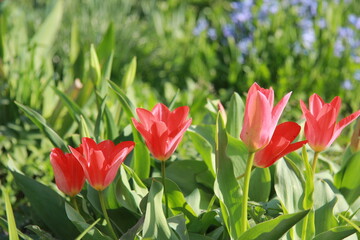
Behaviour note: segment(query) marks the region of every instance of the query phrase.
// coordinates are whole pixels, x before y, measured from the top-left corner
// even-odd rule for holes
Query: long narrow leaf
[[[47,125],[46,120],[38,113],[34,110],[29,107],[28,107],[17,102],[15,102],[18,106],[28,117],[45,135],[54,145],[55,146],[63,150],[67,149],[65,142],[61,139],[55,131]]]
[[[19,240],[18,234],[17,233],[17,229],[15,220],[11,204],[7,190],[6,191],[3,187],[2,191],[5,201],[6,212],[8,225],[9,239],[12,240]]]

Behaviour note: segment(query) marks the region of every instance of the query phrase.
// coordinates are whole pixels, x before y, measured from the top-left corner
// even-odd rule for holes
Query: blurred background
[[[328,102],[337,95],[343,98],[342,117],[359,109],[360,95],[360,5],[358,0],[246,0],[234,2],[229,1],[191,0],[148,1],[126,0],[65,0],[61,1],[39,0],[2,0],[0,4],[0,185],[10,184],[12,176],[8,174],[6,168],[18,169],[27,175],[46,183],[51,182],[54,178],[47,158],[52,145],[41,133],[38,127],[30,121],[14,102],[33,108],[66,142],[72,142],[77,128],[59,94],[53,89],[59,89],[82,109],[89,119],[96,120],[96,100],[90,86],[95,74],[91,46],[96,51],[103,80],[110,79],[119,85],[137,107],[152,108],[158,101],[168,104],[175,99],[175,105],[190,105],[194,125],[209,121],[205,109],[214,100],[220,100],[226,105],[234,91],[243,96],[255,80],[263,87],[274,87],[277,102],[288,91],[294,92],[282,119],[300,120],[299,98],[306,101],[311,94],[317,93]],[[130,123],[120,111],[115,97],[108,96],[107,104],[119,128],[126,128]],[[26,204],[17,204],[15,211],[19,226],[26,225]],[[135,81],[126,81],[129,70],[136,63]],[[349,143],[350,127],[339,142]],[[20,202],[23,196],[19,193],[11,198]],[[0,216],[4,213],[0,208]]]

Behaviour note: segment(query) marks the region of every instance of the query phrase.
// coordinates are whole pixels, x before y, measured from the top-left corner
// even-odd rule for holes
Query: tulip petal
[[[187,118],[189,113],[189,107],[187,106],[184,106],[176,108],[169,116],[168,123],[168,125],[169,131],[172,132],[178,128]]]
[[[161,103],[159,103],[155,105],[151,112],[152,112],[153,116],[159,121],[166,122],[168,122],[169,117],[171,113],[169,109],[163,104]]]
[[[272,139],[275,139],[284,138],[290,142],[292,142],[298,135],[301,129],[300,125],[294,122],[285,122],[280,124],[276,127]]]
[[[101,152],[102,150],[103,156],[104,154],[105,159],[110,159],[112,155],[114,147],[114,143],[110,140],[106,140],[101,142],[98,144],[98,148]]]
[[[317,94],[313,94],[309,99],[309,105],[310,111],[312,114],[312,115],[316,117],[320,112],[321,109],[325,103],[323,99],[318,95]]]
[[[265,95],[258,91],[249,98],[247,102],[248,103],[248,107],[245,112],[243,128],[242,129],[240,136],[243,141],[249,150],[249,151],[254,152],[260,149],[269,143],[271,137],[273,133],[272,127],[271,116],[271,110],[270,105]]]
[[[274,125],[276,126],[277,123],[286,105],[287,104],[290,97],[292,93],[293,92],[289,92],[283,97],[273,109],[272,112],[272,120]]]
[[[191,124],[192,123],[192,119],[190,119],[186,121],[181,128],[177,133],[174,138],[173,137],[169,143],[168,143],[166,151],[168,154],[166,155],[172,155],[172,154],[175,150],[179,144],[182,139],[182,138],[184,134]]]
[[[337,96],[330,102],[330,105],[334,107],[336,110],[336,115],[337,117],[340,111],[341,105],[341,98]]]
[[[343,129],[355,120],[360,116],[360,110],[358,110],[358,111],[346,117],[339,122],[336,126],[336,128],[333,136],[331,140],[330,141],[329,145],[331,145],[341,133]]]
[[[133,149],[135,145],[136,144],[132,141],[125,141],[118,144],[114,147],[113,152],[110,158],[115,160],[112,160],[112,162],[114,162],[117,160],[115,159],[119,158],[118,154],[125,150],[126,154],[126,155],[130,153]]]
[[[145,109],[141,108],[137,108],[136,111],[139,118],[140,122],[144,127],[147,130],[151,128],[151,126],[156,119],[155,118],[151,112]]]

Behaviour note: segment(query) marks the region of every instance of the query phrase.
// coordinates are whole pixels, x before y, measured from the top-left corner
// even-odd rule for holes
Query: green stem
[[[76,200],[76,196],[72,196],[74,197],[71,197],[71,202],[75,210],[79,213],[80,213],[78,205]]]
[[[165,215],[167,219],[169,215],[168,214],[168,200],[166,192],[165,175],[165,171],[166,165],[165,161],[161,161],[161,167],[162,183],[164,188],[165,204]]]
[[[98,191],[99,195],[100,203],[103,214],[107,222],[107,225],[110,232],[113,236],[114,239],[118,239],[114,230],[111,223],[106,210],[104,194],[103,191]]]
[[[312,164],[312,170],[313,176],[315,176],[316,168],[316,166],[318,158],[320,152],[316,152],[315,151],[314,156]]]
[[[243,173],[243,174],[235,178],[238,180],[239,180],[245,176],[245,173]],[[255,168],[255,165],[254,167],[253,165],[251,170],[252,172]]]
[[[308,213],[304,218],[302,229],[302,233],[301,238],[302,240],[306,240],[307,238],[307,233],[308,217]]]
[[[211,211],[211,209],[216,199],[216,195],[214,194],[209,203],[207,210],[207,212]]]
[[[248,199],[249,187],[251,172],[253,164],[255,153],[256,152],[249,152],[245,173],[244,180],[243,197],[242,206],[241,221],[241,225],[242,227],[241,232],[245,232],[247,229],[248,222],[247,219],[247,211]]]

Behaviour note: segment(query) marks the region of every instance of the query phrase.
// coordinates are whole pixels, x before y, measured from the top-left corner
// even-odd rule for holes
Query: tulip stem
[[[249,152],[247,162],[244,179],[243,198],[242,204],[241,221],[241,227],[242,225],[241,231],[242,233],[246,231],[247,229],[248,224],[247,217],[247,212],[248,198],[249,188],[250,178],[252,170],[255,153],[256,152]]]
[[[313,160],[312,164],[312,168],[313,176],[315,176],[316,168],[316,166],[318,158],[320,152],[316,152],[315,151]]]
[[[78,205],[76,200],[76,196],[74,196],[70,198],[71,200],[71,202],[75,210],[79,213],[80,213]]]
[[[162,182],[164,189],[165,205],[165,215],[167,219],[168,217],[168,200],[166,191],[165,176],[165,171],[166,165],[165,161],[161,161],[161,168]]]
[[[106,210],[105,201],[104,192],[102,191],[98,191],[99,195],[100,203],[103,214],[107,222],[107,225],[110,232],[113,236],[114,239],[118,239],[114,230],[111,223],[108,215]]]

